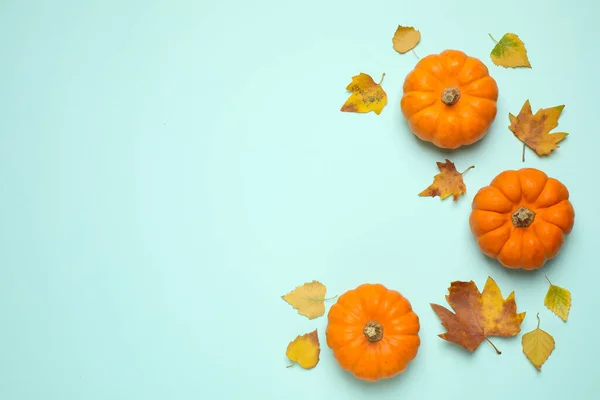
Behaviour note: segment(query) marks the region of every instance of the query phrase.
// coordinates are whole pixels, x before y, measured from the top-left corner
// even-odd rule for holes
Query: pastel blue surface
[[[193,399],[560,399],[597,399],[599,395],[597,322],[599,269],[597,157],[600,144],[598,103],[598,23],[593,1],[505,0],[500,2],[462,1],[233,1],[3,1],[0,7],[1,78],[0,159],[0,321],[0,400]],[[325,342],[326,317],[308,321],[279,297],[301,283],[315,279],[327,284],[329,295],[338,295],[365,282],[380,282],[405,294],[420,317],[422,346],[416,359],[402,376],[374,384],[358,381],[339,368]],[[391,38],[398,24],[417,26],[423,37],[415,52],[421,57],[453,47],[483,60],[500,86],[498,115],[489,134],[478,145],[445,153],[419,141],[408,131],[399,109],[403,80],[418,60],[411,52],[401,56],[392,49]],[[472,196],[501,170],[536,166],[567,184],[576,212],[575,226],[558,258],[538,272],[510,272],[480,253],[467,225]],[[480,288],[491,275],[507,297],[514,289],[519,311],[527,311],[521,332],[535,328],[538,311],[544,328],[556,338],[556,349],[539,374],[521,352],[521,337],[493,340],[503,353],[499,357],[485,341],[473,355],[437,337],[444,330],[429,303],[443,304],[451,280],[473,280]],[[535,109],[566,104],[558,130],[571,134],[550,158],[538,158],[530,149],[521,163],[521,144],[508,129],[508,112],[517,113],[527,98]],[[378,80],[384,71],[389,103],[381,115],[340,113],[351,77],[363,71]],[[431,182],[443,158],[450,158],[460,171],[475,164],[465,177],[468,193],[457,202],[416,196]],[[515,32],[525,41],[533,69],[509,70],[491,64],[492,35],[498,40],[505,32]],[[286,368],[285,346],[297,335],[318,329],[322,359],[316,369]],[[566,324],[542,305],[548,285],[543,275],[572,291],[573,306]]]

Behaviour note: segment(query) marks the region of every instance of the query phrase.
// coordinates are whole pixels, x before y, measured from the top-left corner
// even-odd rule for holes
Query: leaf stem
[[[538,311],[537,315],[536,315],[538,320],[537,329],[539,329],[540,322],[539,313]]]
[[[296,363],[293,363],[287,366],[285,367],[288,368],[293,367],[295,364]]]
[[[496,43],[497,43],[499,42],[495,39],[494,38],[491,34],[488,33],[489,37]]]
[[[523,143],[522,154],[522,162],[525,162],[525,147],[526,147],[525,143]]]
[[[461,175],[463,175],[468,171],[473,168],[475,168],[474,164],[473,166],[468,167],[466,170],[461,173]]]
[[[326,301],[334,299],[339,296],[337,295],[334,296],[329,298],[324,298],[323,301]]]
[[[498,355],[502,354],[500,350],[498,350],[498,348],[489,340],[490,339],[486,337],[486,339],[491,345],[495,350]]]
[[[419,59],[419,57],[415,51],[414,49],[415,48],[411,49],[413,54],[414,54],[417,59]]]
[[[385,76],[385,72],[381,74],[383,75],[382,76],[380,82],[379,81],[378,85],[382,85],[380,84],[382,83]]]
[[[548,281],[551,286],[552,284],[552,283],[546,275],[544,275],[547,280]]]

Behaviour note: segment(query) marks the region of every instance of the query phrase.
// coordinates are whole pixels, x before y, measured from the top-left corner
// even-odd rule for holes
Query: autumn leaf
[[[536,152],[538,156],[548,155],[555,149],[559,147],[557,144],[569,135],[563,132],[549,134],[550,131],[558,126],[558,120],[565,106],[563,105],[542,109],[533,114],[529,100],[526,100],[517,117],[509,113],[510,124],[509,128],[519,140]]]
[[[461,194],[466,193],[466,187],[463,181],[462,175],[475,166],[471,166],[461,173],[456,170],[455,164],[447,159],[446,158],[445,163],[437,162],[440,173],[434,176],[434,180],[432,184],[420,193],[419,196],[426,197],[426,196],[431,197],[439,196],[443,200],[452,195],[455,202]]]
[[[366,113],[372,111],[379,115],[387,103],[387,95],[381,86],[385,73],[382,74],[381,82],[375,83],[369,74],[361,73],[358,75],[353,77],[351,82],[345,89],[353,92],[344,104],[341,109],[342,112],[347,112]]]
[[[535,330],[525,333],[522,337],[522,343],[523,351],[532,364],[541,372],[541,367],[549,357],[555,348],[555,342],[552,336],[539,328],[540,323],[539,312],[537,315],[538,322],[537,327]]]
[[[496,282],[489,276],[481,294],[473,281],[465,282],[458,281],[452,282],[446,299],[455,312],[453,313],[445,307],[435,304],[430,305],[441,320],[448,332],[438,335],[442,339],[455,343],[468,350],[474,352],[481,342],[485,339],[493,346],[497,353],[502,354],[492,343],[488,337],[493,336],[511,337],[517,335],[520,331],[520,326],[526,313],[516,313],[516,305],[513,291],[505,301]]]
[[[338,296],[335,296],[325,300],[326,290],[326,286],[320,282],[313,280],[312,282],[308,282],[296,287],[296,288],[287,294],[282,296],[282,298],[301,314],[311,319],[313,319],[323,315],[325,311],[324,301],[332,299]]]
[[[516,34],[510,33],[506,33],[500,40],[499,42],[494,39],[490,33],[489,35],[496,44],[489,55],[495,65],[514,68],[519,67],[531,68],[531,65],[528,59],[527,52],[524,44]]]
[[[567,320],[571,305],[571,294],[568,290],[561,287],[555,285],[551,283],[549,279],[546,277],[550,285],[544,300],[544,303],[546,307],[566,322]]]
[[[295,363],[306,369],[312,369],[318,364],[320,352],[320,344],[317,332],[315,329],[314,331],[306,334],[297,336],[293,341],[289,343],[286,352],[288,358]],[[287,367],[293,366],[295,364],[292,364]]]
[[[412,50],[415,55],[414,49],[420,41],[421,37],[420,31],[417,30],[413,27],[401,26],[399,25],[392,39],[393,47],[396,51],[402,54]]]

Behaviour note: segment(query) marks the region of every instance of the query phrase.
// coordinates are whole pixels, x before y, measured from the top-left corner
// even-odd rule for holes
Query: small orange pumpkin
[[[526,168],[518,170],[509,170],[502,172],[493,179],[490,185],[482,188],[474,196],[470,218],[470,228],[482,252],[488,256],[497,259],[503,266],[516,269],[520,268],[528,270],[539,269],[549,260],[556,256],[574,225],[574,209],[569,199],[569,192],[563,183],[554,178],[550,178],[542,171],[532,168]]]
[[[383,378],[390,378],[404,371],[408,364],[416,357],[420,343],[418,333],[420,329],[419,318],[414,312],[408,300],[395,290],[391,290],[380,284],[363,284],[355,289],[345,292],[331,308],[328,314],[328,324],[326,330],[327,345],[332,349],[335,358],[343,369],[353,374],[356,378],[368,381],[376,381]]]
[[[481,139],[487,132],[496,116],[497,108],[498,88],[496,82],[489,74],[488,68],[478,59],[456,50],[446,50],[439,54],[428,55],[419,61],[411,72],[406,76],[403,88],[403,96],[401,100],[401,110],[408,123],[410,129],[416,136],[441,148],[454,149],[464,145],[470,145]]]

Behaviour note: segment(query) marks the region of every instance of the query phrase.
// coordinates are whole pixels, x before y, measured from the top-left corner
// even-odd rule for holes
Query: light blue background
[[[0,6],[1,79],[0,158],[0,321],[0,400],[191,399],[455,399],[598,399],[598,246],[597,158],[599,139],[598,20],[591,1],[377,1],[167,1],[4,1]],[[422,345],[417,358],[402,377],[374,384],[357,381],[338,367],[325,343],[326,316],[310,322],[279,297],[303,282],[315,279],[327,285],[329,295],[338,295],[364,282],[380,282],[405,294],[420,317]],[[447,154],[417,140],[408,131],[399,109],[403,79],[418,61],[412,53],[400,55],[391,48],[391,38],[398,24],[413,25],[422,31],[419,57],[453,47],[483,60],[500,86],[498,116],[487,138],[469,148]],[[481,255],[467,225],[473,194],[503,169],[537,167],[568,185],[576,212],[576,224],[558,258],[534,273],[511,272]],[[503,353],[500,357],[484,342],[473,355],[436,337],[444,330],[428,303],[442,303],[451,280],[472,280],[481,288],[489,274],[497,281],[505,297],[514,289],[519,310],[528,312],[521,331],[534,329],[539,311],[543,328],[556,338],[556,349],[539,374],[521,352],[521,337],[493,340]],[[527,98],[535,109],[566,104],[558,129],[571,134],[550,158],[541,159],[528,149],[525,164],[521,163],[521,144],[508,129],[508,112],[517,113]],[[384,71],[389,103],[381,115],[338,112],[348,95],[344,87],[361,71],[378,79]],[[461,169],[476,165],[464,178],[469,192],[457,202],[416,196],[437,174],[436,162],[448,157]],[[526,43],[533,70],[506,70],[490,63],[491,34],[498,40],[505,32],[516,32]],[[316,369],[286,368],[285,348],[290,340],[317,327],[322,346],[321,360]],[[544,276],[572,291],[573,305],[567,324],[542,306],[548,286]]]

